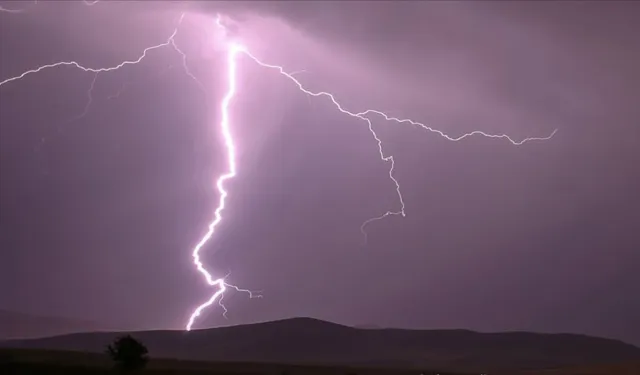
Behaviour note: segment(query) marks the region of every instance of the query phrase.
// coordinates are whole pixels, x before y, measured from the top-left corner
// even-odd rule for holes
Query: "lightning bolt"
[[[387,211],[379,216],[365,220],[360,229],[366,242],[367,234],[366,227],[373,222],[392,216],[406,216],[405,203],[398,180],[394,177],[395,160],[392,155],[385,155],[383,148],[383,142],[374,130],[372,117],[379,117],[386,121],[402,124],[407,123],[438,135],[450,141],[456,142],[472,136],[480,136],[503,139],[517,146],[532,141],[541,141],[550,139],[556,134],[557,129],[545,137],[530,137],[517,141],[505,134],[491,134],[478,130],[455,137],[448,135],[442,131],[413,120],[393,117],[381,111],[372,109],[356,112],[345,109],[333,94],[324,91],[314,92],[307,89],[292,75],[296,73],[288,73],[282,66],[265,63],[252,54],[244,45],[230,40],[227,45],[226,66],[226,76],[227,90],[219,106],[221,112],[220,127],[225,148],[227,152],[227,171],[218,177],[215,184],[219,195],[218,204],[214,212],[214,219],[209,223],[207,231],[191,251],[194,264],[198,272],[202,274],[208,285],[217,288],[214,294],[206,301],[194,309],[185,327],[187,331],[191,330],[196,320],[206,308],[217,302],[226,318],[227,309],[222,302],[228,288],[248,294],[250,298],[262,297],[249,290],[240,288],[226,282],[227,276],[215,279],[205,267],[200,257],[200,252],[213,236],[216,228],[222,220],[222,214],[226,206],[227,191],[224,186],[225,182],[237,175],[236,149],[231,129],[230,107],[237,90],[237,62],[240,55],[246,56],[260,66],[275,71],[293,83],[298,89],[309,97],[322,97],[328,99],[339,112],[367,123],[368,129],[377,145],[379,155],[382,161],[389,164],[388,176],[394,184],[400,207],[393,211]],[[68,66],[72,66],[85,72],[94,72],[95,76],[88,94],[89,100],[83,114],[87,112],[92,100],[91,92],[98,74],[117,70],[129,65],[139,64],[152,50],[170,46],[181,55],[185,73],[197,83],[204,92],[206,87],[190,72],[187,63],[187,56],[177,45],[175,37],[184,18],[182,14],[176,27],[165,42],[146,48],[137,59],[124,61],[116,66],[104,68],[87,68],[75,61],[64,61],[39,67],[0,81],[0,87],[47,69]],[[215,24],[227,33],[219,14]],[[84,4],[90,6],[100,2],[83,0]],[[16,12],[0,8],[0,11]]]
[[[218,287],[217,291],[204,303],[196,308],[189,319],[186,330],[191,330],[193,324],[202,311],[211,305],[217,300],[219,305],[223,310],[223,314],[226,318],[227,309],[222,302],[225,291],[230,288],[238,292],[243,292],[248,294],[250,298],[258,298],[263,297],[250,290],[241,288],[226,282],[226,278],[215,278],[204,267],[199,254],[202,248],[212,236],[216,227],[222,219],[222,212],[225,207],[225,201],[228,194],[223,185],[225,180],[233,178],[236,174],[235,149],[229,123],[229,106],[236,89],[236,55],[244,49],[239,45],[230,45],[228,56],[228,91],[221,103],[222,116],[221,125],[224,143],[227,150],[227,156],[229,171],[218,178],[216,184],[219,194],[219,203],[214,214],[215,218],[210,224],[207,232],[193,249],[192,255],[196,268],[204,277],[208,285]],[[40,66],[4,80],[0,81],[0,87],[26,77],[49,69],[67,66],[72,66],[84,72],[94,73],[94,78],[87,93],[88,100],[82,113],[71,120],[81,119],[88,111],[93,100],[92,91],[99,74],[118,70],[127,66],[138,64],[146,58],[151,51],[165,47],[170,46],[181,55],[185,73],[198,84],[201,89],[205,92],[205,87],[188,68],[186,55],[178,46],[174,39],[185,16],[184,12],[178,19],[177,25],[165,42],[145,48],[137,59],[131,60],[126,60],[114,66],[101,68],[87,67],[76,61],[64,61]],[[88,2],[84,1],[85,5],[95,5],[98,1]]]
[[[27,9],[14,9],[6,8],[1,5],[0,6],[0,12],[11,13],[15,13],[13,14],[20,13],[21,13],[25,11]]]
[[[172,44],[173,40],[178,30],[177,27],[166,42],[145,48],[142,53],[137,59],[124,61],[117,65],[111,67],[101,68],[96,68],[86,67],[75,61],[64,61],[43,65],[31,70],[28,70],[16,76],[8,78],[0,82],[0,87],[11,82],[19,80],[36,73],[53,68],[67,66],[72,66],[85,72],[101,73],[114,71],[122,68],[128,65],[134,65],[139,63],[146,57],[149,52]]]
[[[222,220],[222,212],[225,207],[225,203],[228,193],[224,187],[224,182],[236,176],[237,171],[235,146],[231,130],[229,108],[232,100],[236,94],[237,58],[238,54],[245,51],[244,47],[238,44],[232,43],[229,47],[227,55],[227,81],[228,89],[220,105],[221,115],[220,127],[227,152],[228,171],[220,176],[216,182],[217,189],[219,193],[219,198],[218,205],[214,213],[215,218],[209,225],[208,231],[192,251],[192,256],[197,269],[203,275],[210,286],[217,286],[218,290],[207,301],[196,308],[191,315],[186,326],[186,330],[190,331],[196,319],[201,313],[205,309],[211,305],[219,298],[219,305],[223,308],[225,317],[227,310],[222,303],[227,286],[243,292],[249,293],[250,299],[254,295],[248,290],[239,288],[226,283],[224,278],[214,279],[211,275],[204,267],[200,259],[200,251],[210,239],[213,235],[216,227]]]
[[[22,13],[26,11],[33,6],[37,4],[37,1],[33,1],[27,8],[18,9],[6,8],[4,6],[0,5],[0,12],[10,13],[11,14],[15,14]]]
[[[89,89],[87,92],[87,101],[83,110],[83,112],[69,120],[69,122],[75,121],[80,119],[87,115],[93,102],[93,91],[97,80],[99,75],[99,73],[95,73]]]
[[[13,14],[22,13],[26,11],[33,6],[37,5],[38,4],[38,0],[33,0],[30,6],[26,8],[18,9],[14,9],[6,8],[1,5],[0,6],[0,12],[11,13]],[[87,6],[92,6],[100,2],[102,0],[81,0],[82,3]]]
[[[430,127],[422,123],[409,119],[403,119],[390,116],[383,112],[378,110],[370,109],[360,112],[353,112],[348,110],[343,107],[333,94],[324,91],[318,92],[313,92],[305,88],[293,75],[293,73],[287,73],[282,66],[269,64],[263,62],[253,55],[246,49],[242,49],[242,53],[247,56],[260,66],[275,70],[280,74],[294,83],[300,91],[312,97],[324,97],[329,99],[338,111],[344,114],[357,119],[365,121],[372,136],[377,144],[379,155],[382,161],[390,164],[388,175],[390,179],[394,184],[400,205],[399,209],[395,211],[388,211],[379,216],[366,220],[361,226],[360,230],[364,237],[365,245],[367,238],[367,233],[365,227],[375,221],[383,219],[389,216],[406,216],[404,199],[401,192],[400,184],[393,174],[395,166],[395,160],[392,155],[385,155],[382,141],[375,131],[371,120],[367,115],[376,115],[382,117],[384,120],[399,123],[407,123],[421,128],[425,130],[439,135],[447,140],[457,142],[469,137],[478,135],[490,138],[497,138],[504,139],[517,146],[532,141],[539,141],[551,139],[556,133],[557,129],[553,130],[550,135],[543,137],[530,137],[517,141],[505,134],[491,134],[478,130],[467,133],[457,137],[453,137],[440,130]]]

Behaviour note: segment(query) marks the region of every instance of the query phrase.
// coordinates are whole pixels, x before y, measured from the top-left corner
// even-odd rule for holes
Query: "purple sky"
[[[68,122],[83,111],[94,75],[68,67],[48,70],[0,87],[0,308],[42,314],[78,317],[139,328],[182,328],[192,309],[212,294],[191,263],[190,250],[204,232],[218,199],[212,182],[226,167],[218,130],[218,104],[225,92],[225,56],[210,32],[216,11],[224,11],[239,20],[238,35],[266,62],[283,65],[311,89],[331,91],[349,108],[357,111],[372,107],[423,122],[455,136],[477,129],[522,138],[558,132],[552,140],[515,146],[503,140],[474,137],[455,143],[409,125],[374,121],[387,153],[394,155],[408,217],[387,219],[369,226],[369,244],[364,248],[359,228],[366,219],[400,207],[392,184],[365,123],[339,114],[327,100],[309,98],[280,76],[243,58],[239,65],[239,91],[232,109],[240,175],[226,186],[231,191],[223,223],[202,257],[218,275],[232,271],[229,282],[262,292],[265,298],[249,300],[242,294],[227,294],[228,320],[215,308],[199,321],[198,328],[308,315],[345,324],[374,324],[397,327],[576,332],[619,338],[640,345],[640,233],[640,182],[638,141],[640,137],[640,56],[639,3],[631,2],[323,2],[191,3],[100,3],[89,8],[81,3],[43,2],[20,14],[0,13],[0,81],[43,64],[74,59],[86,66],[103,67],[137,57],[143,48],[166,40],[181,9],[191,9],[176,40],[189,56],[189,68],[206,85],[206,94],[183,72],[181,57],[169,47],[155,51],[139,65],[98,76],[87,116]],[[26,8],[28,2],[3,2],[3,7]],[[126,85],[120,97],[108,99]]]

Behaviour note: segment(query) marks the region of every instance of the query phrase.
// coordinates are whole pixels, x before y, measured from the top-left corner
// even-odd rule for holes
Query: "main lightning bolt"
[[[209,230],[194,248],[192,254],[197,270],[203,275],[210,286],[217,286],[218,290],[207,301],[196,308],[190,317],[186,326],[187,331],[191,330],[196,318],[200,315],[203,310],[211,305],[218,299],[226,314],[226,309],[221,303],[225,291],[227,287],[232,287],[239,291],[247,292],[252,297],[252,291],[241,289],[226,283],[224,278],[214,279],[211,275],[204,267],[200,259],[200,251],[213,235],[216,227],[222,221],[222,212],[225,207],[225,203],[228,193],[224,188],[224,182],[236,176],[237,168],[235,146],[230,127],[230,103],[235,95],[237,86],[236,79],[237,67],[236,56],[241,52],[245,51],[244,47],[238,44],[233,43],[229,45],[227,56],[227,81],[228,89],[220,105],[221,115],[220,127],[227,152],[228,170],[217,179],[216,184],[219,194],[219,202],[214,214],[215,218],[209,225]]]
[[[197,270],[203,275],[208,285],[217,288],[216,292],[205,302],[194,309],[185,327],[187,331],[191,330],[195,321],[205,309],[217,301],[223,310],[223,315],[226,316],[227,309],[222,303],[227,288],[248,293],[251,298],[261,296],[255,295],[250,291],[225,282],[227,276],[220,278],[214,278],[201,261],[200,252],[212,237],[216,228],[222,220],[222,214],[228,194],[223,185],[226,181],[236,176],[237,170],[235,146],[231,130],[230,113],[230,106],[237,89],[237,60],[240,55],[246,56],[262,67],[274,70],[295,84],[300,91],[311,97],[324,97],[330,100],[337,110],[346,115],[366,122],[370,133],[376,142],[380,158],[390,165],[388,174],[395,187],[400,206],[398,210],[386,212],[379,216],[366,220],[360,228],[365,240],[367,235],[365,228],[368,224],[389,216],[406,216],[405,205],[398,180],[394,176],[395,161],[393,156],[384,154],[382,141],[373,128],[372,117],[377,116],[388,122],[407,123],[438,135],[450,141],[456,142],[472,136],[480,136],[504,139],[514,145],[520,145],[532,141],[548,140],[556,134],[557,129],[545,137],[531,137],[517,141],[505,134],[489,134],[478,130],[455,137],[416,121],[389,116],[384,112],[372,109],[359,112],[349,111],[329,92],[314,92],[307,89],[291,73],[287,73],[282,66],[265,63],[260,60],[241,44],[230,41],[227,46],[226,68],[227,91],[220,104],[221,117],[220,124],[224,145],[227,151],[228,170],[216,180],[216,186],[219,193],[219,201],[214,213],[214,220],[208,225],[208,230],[192,250],[192,257]],[[204,87],[188,69],[186,54],[176,45],[175,38],[180,24],[184,17],[183,13],[176,28],[165,42],[145,49],[137,59],[123,62],[115,66],[106,68],[88,68],[74,61],[65,61],[41,66],[0,82],[1,86],[46,69],[64,66],[72,66],[87,72],[92,72],[96,74],[92,83],[92,88],[99,73],[112,71],[141,62],[150,51],[169,45],[182,56],[184,71],[204,89]],[[219,15],[215,23],[226,32]],[[83,114],[87,112],[91,99],[91,88],[88,93],[89,102]],[[94,5],[99,1],[82,1],[87,5]]]
[[[204,276],[207,283],[218,288],[208,301],[197,307],[191,315],[185,330],[191,330],[193,324],[202,311],[217,300],[219,305],[223,310],[223,314],[226,318],[227,309],[222,302],[224,293],[228,288],[247,293],[251,299],[262,297],[249,290],[225,282],[226,277],[214,279],[210,272],[205,269],[199,254],[202,248],[212,236],[216,227],[222,220],[222,212],[225,206],[225,201],[228,194],[223,185],[224,181],[236,175],[235,147],[230,129],[229,116],[229,105],[235,93],[236,87],[236,55],[244,50],[242,46],[230,43],[227,56],[228,76],[228,91],[222,101],[221,106],[222,115],[221,126],[223,138],[227,152],[227,156],[229,171],[218,178],[216,185],[220,194],[219,203],[214,214],[215,218],[210,224],[207,232],[193,249],[192,256],[197,270]],[[101,68],[86,67],[76,61],[64,61],[40,66],[4,80],[0,81],[0,87],[12,82],[20,80],[28,76],[49,69],[66,66],[71,66],[86,72],[94,73],[94,77],[87,93],[88,100],[82,113],[71,120],[77,120],[86,115],[93,100],[92,91],[99,74],[118,70],[127,66],[140,63],[151,51],[165,47],[170,46],[181,55],[185,73],[197,83],[204,92],[204,86],[190,71],[187,64],[187,56],[178,46],[175,40],[178,30],[185,16],[184,12],[178,20],[178,24],[165,42],[145,48],[137,59],[131,60],[126,60],[114,66]],[[99,1],[84,1],[85,5],[95,5]],[[2,7],[1,11],[9,12]]]

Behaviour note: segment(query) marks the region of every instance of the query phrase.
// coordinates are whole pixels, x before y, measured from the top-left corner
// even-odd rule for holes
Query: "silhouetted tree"
[[[131,371],[144,368],[148,361],[148,349],[139,341],[134,338],[130,335],[126,335],[118,338],[111,344],[107,348],[107,353],[116,364],[116,367],[124,371]]]

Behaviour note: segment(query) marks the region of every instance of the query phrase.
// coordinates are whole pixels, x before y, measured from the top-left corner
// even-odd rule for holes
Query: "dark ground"
[[[436,370],[375,369],[367,368],[328,366],[299,366],[275,364],[204,362],[172,360],[168,359],[152,359],[148,367],[139,374],[160,375],[178,374],[185,375],[195,374],[224,375],[382,375],[415,375],[419,374],[430,375],[470,375],[479,373],[461,372],[447,372]],[[115,373],[106,355],[91,353],[14,349],[0,349],[0,373],[4,375],[20,375],[43,374],[87,375]],[[530,371],[490,372],[486,375],[636,375],[640,374],[640,362],[632,362],[617,364],[584,366]]]
[[[506,374],[626,374],[627,369],[639,369],[633,364],[640,363],[640,348],[620,341],[576,334],[546,334],[523,332],[482,333],[465,330],[430,330],[360,329],[308,318],[297,318],[286,320],[186,332],[182,331],[144,331],[130,333],[148,347],[152,358],[175,358],[175,360],[154,360],[149,371],[153,373],[182,373],[239,374],[281,374],[285,367],[289,368],[289,374],[353,374],[352,368],[360,368],[354,374],[414,374],[427,373]],[[104,350],[121,332],[92,332],[34,339],[0,341],[5,358],[14,361],[10,371],[22,373],[88,373],[109,371],[110,365]],[[613,367],[621,363],[620,372]]]

